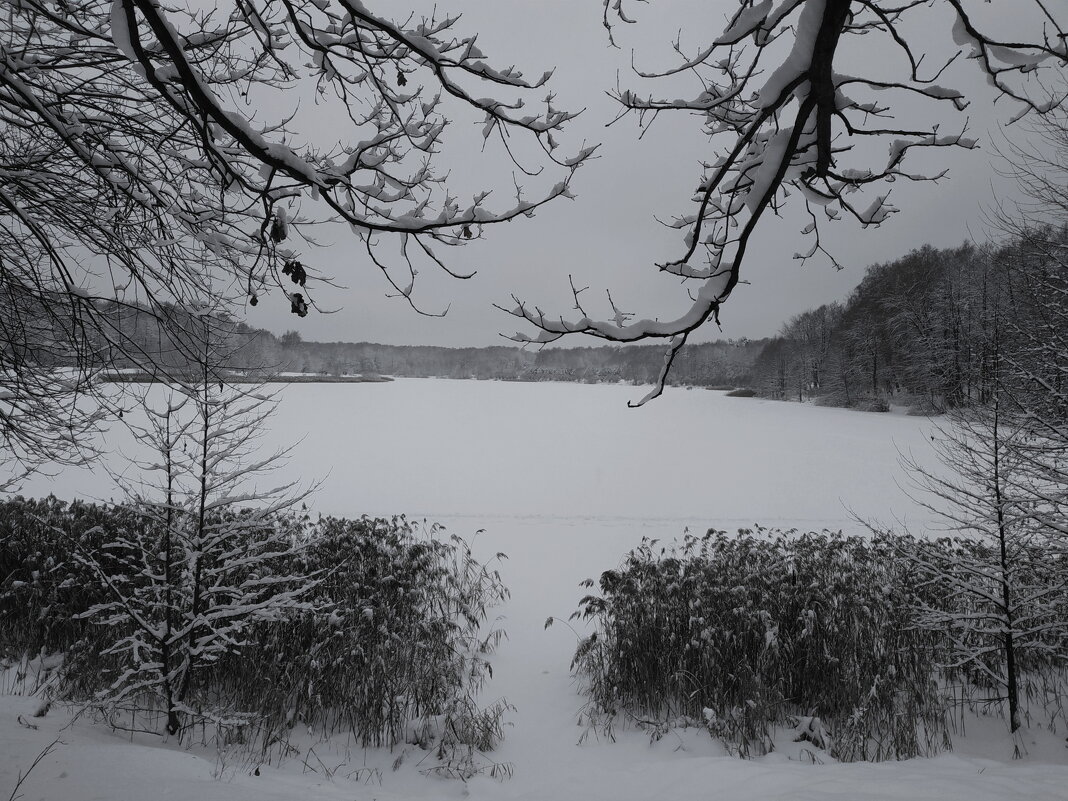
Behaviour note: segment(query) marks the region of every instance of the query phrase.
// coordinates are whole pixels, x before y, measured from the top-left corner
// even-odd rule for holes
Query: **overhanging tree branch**
[[[813,220],[801,233],[814,241],[794,257],[804,260],[821,250],[819,225],[848,216],[864,227],[878,226],[897,210],[889,201],[890,185],[894,180],[935,181],[945,175],[908,172],[903,166],[912,150],[976,147],[975,141],[960,133],[944,135],[937,123],[871,124],[871,120],[892,120],[892,105],[878,102],[876,96],[913,96],[960,115],[969,103],[961,91],[934,83],[960,55],[973,60],[1000,96],[1021,106],[1017,114],[1046,114],[1063,104],[1064,96],[1051,95],[1038,79],[1041,73],[1068,65],[1068,17],[1038,0],[1020,4],[1037,19],[1031,40],[1005,41],[986,30],[969,0],[948,0],[955,45],[928,76],[920,74],[925,51],[903,24],[933,12],[929,2],[890,3],[885,0],[741,0],[720,36],[676,68],[658,73],[634,70],[639,77],[658,77],[688,70],[701,80],[701,93],[690,99],[655,99],[626,89],[617,93],[621,114],[636,113],[643,127],[668,110],[703,114],[705,131],[719,146],[718,157],[708,164],[693,199],[697,209],[672,223],[685,234],[682,255],[657,263],[657,270],[692,283],[689,308],[670,320],[626,314],[622,324],[614,304],[611,316],[569,318],[546,314],[520,299],[507,311],[541,330],[536,334],[515,333],[514,341],[544,343],[578,332],[617,342],[685,336],[717,316],[739,280],[749,243],[769,209],[776,213],[794,198],[805,204]],[[847,75],[838,66],[845,39],[859,36],[885,39],[905,58],[896,81],[875,75]],[[885,140],[889,157],[874,163],[863,153],[854,167],[844,163],[853,153],[849,140]],[[605,23],[635,21],[621,0],[605,2]],[[792,42],[785,51],[776,43]],[[775,68],[764,68],[776,56]]]

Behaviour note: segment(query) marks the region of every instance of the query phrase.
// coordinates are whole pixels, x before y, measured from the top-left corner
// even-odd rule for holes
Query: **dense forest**
[[[987,400],[993,389],[993,370],[998,315],[1011,322],[1014,330],[1043,324],[1039,310],[1021,301],[1021,283],[1029,274],[1026,261],[1035,257],[1022,241],[1002,246],[981,248],[968,243],[948,250],[924,246],[893,262],[872,265],[845,303],[831,303],[796,315],[783,325],[778,336],[769,340],[757,358],[753,372],[753,386],[763,397],[799,400],[813,399],[822,404],[886,410],[890,403],[908,405],[918,412],[938,412]]]
[[[269,334],[262,342],[267,360],[286,365],[286,369],[305,373],[348,374],[383,374],[395,376],[465,378],[506,380],[653,383],[663,363],[663,348],[658,346],[618,346],[530,349],[512,347],[452,348],[425,346],[393,346],[364,343],[334,343],[302,342],[290,332],[275,343]],[[679,385],[733,387],[750,382],[752,366],[764,342],[741,341],[708,343],[689,346],[679,355],[671,380]]]

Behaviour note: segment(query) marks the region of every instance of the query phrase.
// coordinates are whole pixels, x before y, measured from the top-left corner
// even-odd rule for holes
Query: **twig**
[[[50,754],[57,744],[62,744],[60,739],[57,737],[38,754],[24,774],[20,771],[15,785],[7,801],[15,801],[22,796],[18,792],[22,785],[37,765],[46,757]],[[30,727],[36,729],[36,725]]]

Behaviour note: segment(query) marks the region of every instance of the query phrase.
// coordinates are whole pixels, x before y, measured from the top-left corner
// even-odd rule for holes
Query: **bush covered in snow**
[[[950,745],[950,710],[955,702],[980,702],[997,697],[978,671],[947,668],[959,659],[951,630],[922,625],[921,609],[955,609],[962,619],[982,622],[985,612],[969,597],[917,570],[908,555],[922,545],[911,538],[890,535],[864,539],[823,532],[802,534],[759,529],[731,536],[717,530],[665,547],[650,539],[627,555],[618,569],[601,574],[598,594],[583,598],[575,615],[596,621],[595,633],[580,642],[572,667],[588,684],[590,720],[608,726],[621,717],[662,727],[667,720],[703,726],[740,755],[759,755],[773,749],[777,729],[788,729],[843,760],[901,759],[930,754]],[[923,551],[972,552],[983,546],[961,539],[922,543]],[[1064,655],[1049,653],[1047,658],[1057,662]]]
[[[0,658],[7,662],[25,656],[65,655],[68,667],[64,692],[79,695],[95,690],[99,681],[99,655],[109,642],[109,633],[77,615],[106,598],[105,591],[86,566],[74,558],[77,548],[99,551],[104,541],[104,527],[135,525],[136,518],[129,509],[77,502],[68,504],[53,497],[42,499],[13,498],[0,503]]]
[[[324,734],[347,732],[364,744],[396,744],[413,719],[433,720],[452,732],[474,723],[472,697],[490,669],[485,657],[503,635],[499,629],[485,626],[490,609],[507,595],[496,571],[474,559],[466,543],[435,528],[424,533],[402,518],[349,520],[288,513],[272,522],[296,545],[284,558],[255,564],[256,575],[243,576],[238,558],[233,578],[238,585],[269,582],[272,577],[260,574],[268,564],[283,584],[295,576],[311,577],[314,582],[298,603],[262,619],[251,618],[238,639],[203,664],[192,676],[182,736],[215,736],[222,720],[225,735],[266,749],[285,740],[288,730],[299,723]],[[0,658],[9,661],[46,654],[66,656],[52,689],[58,696],[77,701],[112,703],[111,713],[138,710],[138,725],[162,729],[167,717],[149,685],[116,707],[111,689],[118,678],[136,668],[136,653],[113,647],[135,633],[113,619],[93,621],[87,612],[114,602],[116,586],[129,595],[145,577],[131,574],[127,561],[110,559],[108,545],[136,530],[140,540],[151,539],[152,516],[133,504],[100,505],[14,498],[0,503]],[[105,582],[95,566],[113,568]],[[249,537],[257,537],[255,526],[243,529]],[[89,566],[84,554],[96,555]]]
[[[259,710],[258,725],[273,737],[299,720],[323,733],[347,732],[364,745],[393,745],[404,740],[406,724],[414,720],[468,718],[460,712],[491,670],[486,659],[504,632],[486,624],[490,610],[508,595],[496,570],[474,559],[466,542],[436,526],[423,534],[404,518],[352,520],[326,517],[305,526],[302,535],[306,541],[296,570],[321,578],[309,598],[312,607],[280,622],[260,624],[250,635],[250,647],[232,653],[219,664],[215,681],[240,708]]]

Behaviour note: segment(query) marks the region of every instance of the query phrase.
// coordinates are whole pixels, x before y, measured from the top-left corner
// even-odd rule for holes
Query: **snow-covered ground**
[[[642,390],[625,386],[400,379],[389,384],[289,385],[266,440],[279,447],[294,443],[289,468],[309,481],[323,481],[310,505],[325,513],[387,515],[404,512],[473,536],[480,554],[504,551],[509,557],[501,572],[513,595],[503,612],[508,638],[494,659],[494,676],[484,700],[504,696],[515,706],[505,742],[493,758],[513,765],[514,775],[503,784],[482,776],[464,784],[421,776],[418,749],[363,754],[336,743],[319,745],[307,768],[301,758],[250,776],[253,767],[206,752],[184,752],[156,742],[130,741],[82,720],[61,732],[68,713],[55,709],[29,730],[15,721],[35,706],[30,698],[0,697],[0,800],[39,751],[59,734],[63,742],[33,773],[23,789],[25,799],[293,799],[381,799],[462,797],[510,799],[637,799],[679,797],[738,799],[1068,799],[1068,754],[1062,734],[1034,731],[1024,741],[1030,755],[1014,763],[1000,721],[973,721],[954,755],[891,764],[813,765],[799,745],[748,763],[725,756],[706,734],[693,730],[672,733],[653,745],[642,731],[617,731],[618,742],[599,741],[575,723],[581,702],[567,670],[576,638],[564,625],[544,630],[546,616],[568,616],[582,593],[579,582],[612,566],[645,535],[665,539],[690,531],[751,525],[860,530],[851,514],[888,521],[902,517],[918,532],[932,521],[897,485],[906,483],[897,461],[902,450],[927,459],[929,422],[900,415],[880,415],[723,396],[713,391],[673,389],[642,410],[625,408]],[[27,486],[28,494],[107,497],[114,492],[103,470],[67,471]],[[107,443],[130,448],[118,431]],[[404,764],[394,773],[392,763],[402,753]]]

